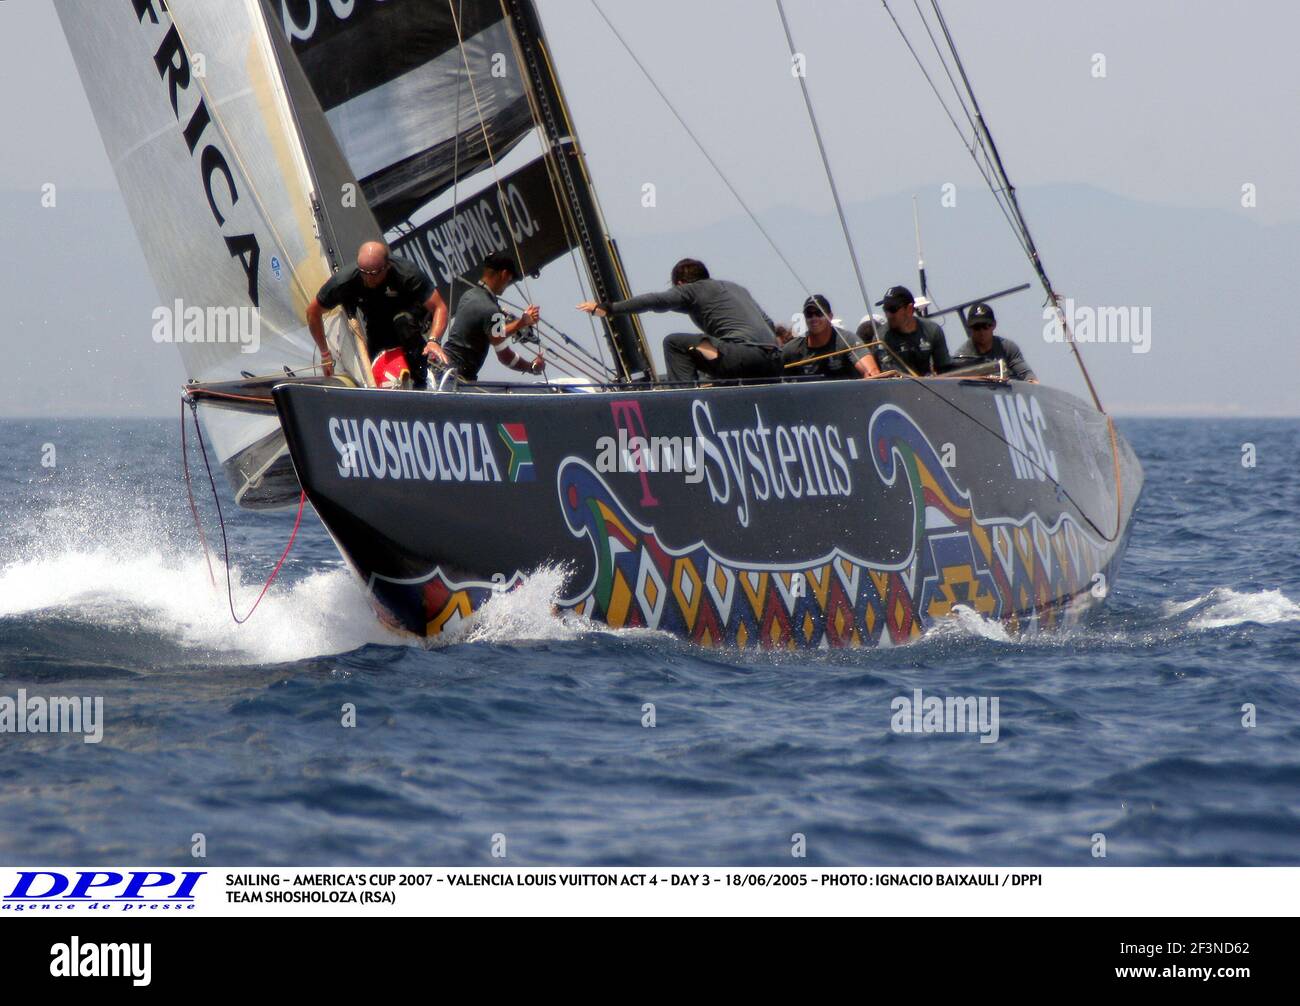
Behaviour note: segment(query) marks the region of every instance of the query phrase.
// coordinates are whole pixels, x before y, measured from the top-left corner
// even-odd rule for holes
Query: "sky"
[[[1099,376],[1115,375],[1122,405],[1135,412],[1298,413],[1300,408],[1279,370],[1254,383],[1219,380],[1200,352],[1191,353],[1183,328],[1218,325],[1217,255],[1233,248],[1232,275],[1259,278],[1260,290],[1227,291],[1265,315],[1251,326],[1255,357],[1298,363],[1287,307],[1275,303],[1292,273],[1300,226],[1300,65],[1291,50],[1300,33],[1300,6],[1253,0],[1231,5],[1205,0],[1094,0],[1086,4],[1024,0],[945,0],[944,11],[1057,286],[1087,292],[1085,303],[1153,308],[1152,352],[1138,357],[1129,347],[1096,346]],[[910,198],[917,195],[932,273],[952,300],[1032,279],[969,158],[881,4],[859,0],[784,0],[872,297],[916,272]],[[804,277],[857,319],[861,300],[839,232],[774,0],[657,1],[597,0],[748,205],[771,230]],[[539,0],[541,12],[606,214],[638,289],[658,288],[674,258],[705,246],[776,315],[796,310],[804,285],[795,282],[615,39],[591,0]],[[128,227],[82,236],[68,224],[20,231],[40,265],[24,281],[15,321],[0,323],[21,374],[36,375],[47,346],[30,334],[48,326],[72,276],[94,274],[96,297],[59,336],[118,391],[94,398],[78,380],[0,400],[0,414],[159,413],[172,400],[181,369],[142,374],[131,348],[149,335],[131,302],[148,297],[140,254]],[[59,213],[113,201],[116,184],[49,0],[0,2],[0,102],[0,193],[19,208],[52,181],[65,193]],[[1041,341],[1038,301],[1026,295],[1003,311],[1030,357],[1065,356]],[[910,0],[890,0],[907,33],[939,74]],[[1071,379],[1054,358],[1038,368],[1045,378]],[[959,195],[956,208],[940,202],[946,185]],[[656,186],[655,206],[643,206],[644,185]],[[1108,220],[1107,233],[1093,232],[1088,220]],[[1137,254],[1147,241],[1156,259]]]

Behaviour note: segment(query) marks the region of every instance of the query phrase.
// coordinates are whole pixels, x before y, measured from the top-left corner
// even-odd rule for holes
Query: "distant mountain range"
[[[1058,287],[1080,306],[1150,308],[1150,352],[1134,353],[1130,344],[1083,345],[1082,349],[1105,402],[1117,414],[1204,415],[1300,415],[1296,370],[1299,360],[1289,303],[1300,244],[1300,224],[1259,225],[1245,208],[1237,212],[1157,206],[1082,186],[1051,186],[1020,191],[1045,262]],[[151,341],[151,314],[158,299],[118,193],[110,191],[59,191],[57,208],[41,208],[39,192],[0,192],[0,209],[16,265],[0,273],[11,376],[0,406],[3,415],[171,415],[183,374],[175,349]],[[717,274],[746,284],[775,318],[797,312],[805,294],[749,220],[741,216],[685,233],[647,232],[636,217],[611,213],[611,223],[637,291],[664,287],[671,264],[686,254],[704,259]],[[928,275],[941,305],[1034,279],[1013,236],[988,194],[963,188],[955,208],[941,208],[938,185],[919,190]],[[861,317],[861,300],[834,217],[810,216],[781,208],[764,215],[763,222],[812,291],[826,293],[848,323]],[[872,298],[895,282],[917,289],[911,193],[851,206],[849,213]],[[1067,347],[1044,342],[1041,292],[1035,289],[995,303],[1001,333],[1015,338],[1042,379],[1083,393]],[[542,303],[549,318],[576,333],[584,328],[572,318],[571,303]],[[690,324],[682,316],[650,316],[646,329],[655,337]],[[952,320],[947,325],[952,349],[964,338]]]

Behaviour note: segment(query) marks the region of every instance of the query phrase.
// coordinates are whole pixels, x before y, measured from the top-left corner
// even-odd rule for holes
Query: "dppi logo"
[[[193,907],[195,903],[193,891],[204,871],[185,871],[178,873],[158,871],[77,871],[70,873],[51,871],[20,871],[14,889],[3,897],[4,910],[36,910],[41,906],[57,904],[62,908],[70,904],[84,904],[91,908],[119,907],[123,910],[142,909],[146,906],[173,909]]]

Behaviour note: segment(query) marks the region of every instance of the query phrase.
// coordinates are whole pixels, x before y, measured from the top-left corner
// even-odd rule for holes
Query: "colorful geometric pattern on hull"
[[[914,516],[913,546],[906,561],[893,567],[864,560],[838,550],[800,563],[755,564],[720,556],[701,541],[681,548],[660,540],[653,527],[640,524],[588,462],[572,456],[561,463],[557,481],[561,505],[570,532],[591,542],[597,570],[591,582],[559,607],[618,628],[641,627],[671,632],[704,646],[802,648],[897,645],[913,640],[960,605],[1017,630],[1033,631],[1058,625],[1092,600],[1093,577],[1105,567],[1105,548],[1066,513],[1049,526],[1034,513],[1020,518],[981,518],[974,512],[968,494],[955,485],[930,442],[904,410],[888,404],[872,415],[868,440],[877,474],[887,486],[903,478],[911,493]],[[460,624],[497,592],[519,583],[519,573],[507,584],[450,581],[438,571],[420,586],[430,636]]]

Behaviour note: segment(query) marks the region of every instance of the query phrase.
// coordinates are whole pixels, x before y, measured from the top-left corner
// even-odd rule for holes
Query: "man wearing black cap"
[[[1004,360],[1007,371],[1013,379],[1038,383],[1036,376],[1025,360],[1019,346],[1011,340],[995,335],[996,318],[990,306],[985,303],[977,303],[969,310],[966,323],[972,337],[962,345],[957,354],[957,365],[969,365],[974,362]]]
[[[519,267],[507,253],[495,253],[484,259],[480,281],[461,295],[447,336],[440,346],[462,380],[475,382],[486,359],[489,346],[494,348],[499,361],[515,372],[535,374],[540,373],[545,365],[541,352],[530,362],[519,357],[504,343],[523,329],[535,326],[539,322],[540,308],[531,304],[519,318],[512,318],[502,311],[497,298],[520,277]]]
[[[806,334],[794,337],[782,346],[782,357],[786,375],[835,379],[877,376],[880,372],[873,355],[858,336],[834,325],[831,305],[824,295],[818,294],[808,298],[803,307],[803,314],[807,328]]]
[[[781,357],[774,324],[745,288],[733,282],[713,279],[704,263],[690,258],[678,261],[671,271],[671,288],[664,292],[645,294],[615,303],[583,302],[577,309],[599,316],[675,311],[687,314],[703,333],[671,333],[662,342],[669,381],[688,384],[706,378],[768,378],[781,374]]]
[[[906,287],[894,286],[887,290],[883,299],[876,305],[884,308],[888,328],[879,337],[884,344],[876,349],[877,359],[882,370],[897,370],[923,376],[942,373],[952,366],[943,329],[934,322],[916,315],[914,297]]]

